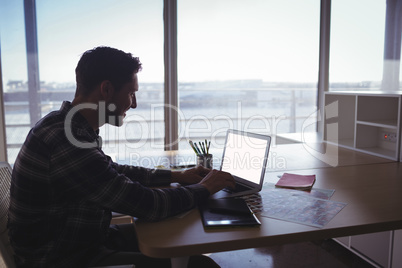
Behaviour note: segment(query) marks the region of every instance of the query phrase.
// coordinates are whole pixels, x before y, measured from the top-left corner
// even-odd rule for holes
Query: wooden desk
[[[369,165],[345,166],[333,168],[327,168],[300,170],[299,173],[316,174],[317,178],[315,187],[327,189],[337,189],[331,200],[345,202],[349,204],[322,229],[284,221],[258,216],[262,224],[260,227],[232,228],[209,231],[204,230],[200,218],[197,208],[182,218],[171,218],[160,222],[150,223],[136,223],[140,250],[146,255],[153,257],[178,257],[204,253],[216,252],[258,247],[313,240],[398,229],[402,229],[402,163],[393,162]],[[282,172],[267,173],[268,180],[277,180],[276,176]]]
[[[170,218],[160,222],[150,223],[137,222],[136,226],[140,249],[145,255],[158,258],[171,258],[179,263],[173,267],[184,267],[183,257],[198,254],[269,246],[274,245],[376,232],[398,229],[402,229],[402,163],[346,149],[319,143],[302,144],[297,143],[271,146],[265,182],[275,183],[278,179],[277,175],[290,171],[301,174],[316,174],[317,180],[313,187],[336,190],[331,200],[347,203],[346,207],[322,229],[294,223],[278,220],[257,215],[263,225],[259,227],[224,229],[209,231],[203,229],[198,210],[194,209],[182,218]],[[193,154],[190,150],[177,152],[165,152],[165,156],[155,155],[159,160],[149,162],[156,163],[162,161],[165,165],[170,161],[180,159],[184,161],[191,161]],[[214,153],[214,168],[219,167],[222,152],[217,149]],[[336,159],[336,167],[329,165],[328,160]]]
[[[357,165],[379,163],[389,163],[395,161],[370,155],[324,143],[309,143],[307,144],[297,143],[291,144],[271,144],[267,165],[267,171],[284,171],[305,169],[322,168],[332,167],[330,163],[336,163],[336,166],[340,166]],[[168,168],[170,163],[175,162],[191,162],[195,163],[195,155],[193,151],[189,149],[188,150],[172,151],[156,151],[151,153],[147,152],[144,153],[135,151],[131,152],[135,157],[130,157],[126,160],[117,162],[123,164],[138,165],[150,168],[155,168],[155,166],[162,165]],[[212,148],[211,151],[213,155],[213,162],[214,168],[219,169],[220,166],[223,149],[216,149]]]

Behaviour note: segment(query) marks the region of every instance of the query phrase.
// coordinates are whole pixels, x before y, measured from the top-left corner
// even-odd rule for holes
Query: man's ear
[[[113,97],[114,91],[114,87],[110,81],[109,80],[105,80],[101,82],[100,87],[100,92],[102,96],[104,101],[108,101]]]

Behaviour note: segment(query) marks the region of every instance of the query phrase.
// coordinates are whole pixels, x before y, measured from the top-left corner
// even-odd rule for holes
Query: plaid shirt
[[[36,124],[29,134],[16,160],[12,175],[11,197],[8,226],[11,243],[14,249],[17,263],[25,267],[85,267],[101,250],[110,225],[112,211],[129,215],[150,221],[156,221],[188,210],[209,196],[208,190],[200,185],[193,185],[172,189],[151,189],[145,186],[159,186],[171,184],[170,171],[162,170],[153,170],[116,164],[97,146],[77,147],[68,140],[65,129],[65,119],[72,107],[70,102],[64,102],[60,110],[52,112]],[[72,134],[81,144],[96,144],[100,138],[80,113],[76,113],[71,121]]]

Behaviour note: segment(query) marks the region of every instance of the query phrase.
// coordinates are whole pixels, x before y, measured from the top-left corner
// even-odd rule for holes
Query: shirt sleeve
[[[55,167],[52,172],[52,180],[56,180],[60,182],[57,186],[57,190],[75,196],[80,199],[97,204],[110,210],[147,220],[152,221],[158,220],[184,212],[194,207],[199,203],[207,199],[209,195],[209,191],[201,185],[194,185],[176,188],[153,189],[146,186],[166,184],[167,186],[170,182],[170,171],[156,170],[151,170],[143,168],[124,166],[117,167],[115,163],[111,161],[109,157],[105,156],[101,150],[97,148],[92,148],[84,149],[68,145],[65,146],[58,146],[56,151],[52,155],[51,166]]]
[[[171,170],[155,169],[150,169],[142,167],[136,166],[124,165],[120,165],[113,161],[113,166],[119,173],[123,174],[132,180],[140,182],[142,185],[151,187],[162,186],[168,186],[171,182]],[[111,161],[110,157],[106,156],[110,159],[108,160]]]

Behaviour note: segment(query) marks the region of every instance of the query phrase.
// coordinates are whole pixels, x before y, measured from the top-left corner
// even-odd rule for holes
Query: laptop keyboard
[[[250,188],[246,186],[242,185],[238,183],[236,184],[234,190],[233,188],[229,188],[227,187],[223,189],[222,190],[229,193],[236,193],[245,191],[250,190]]]

